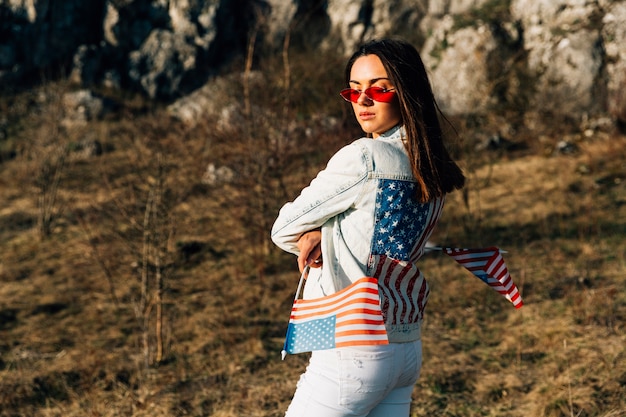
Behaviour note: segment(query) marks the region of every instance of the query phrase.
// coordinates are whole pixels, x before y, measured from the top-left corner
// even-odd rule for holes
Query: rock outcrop
[[[256,33],[258,50],[279,49],[288,32],[295,42],[305,42],[308,48],[326,48],[347,55],[359,42],[374,37],[401,35],[417,44],[431,73],[435,91],[442,108],[450,114],[482,113],[526,107],[539,114],[564,116],[574,120],[608,114],[616,121],[626,124],[626,0],[265,0],[28,0],[0,0],[0,83],[7,85],[28,78],[44,70],[65,69],[72,80],[84,87],[98,84],[120,89],[139,90],[152,99],[175,101],[197,92],[234,58],[244,56],[250,35]]]

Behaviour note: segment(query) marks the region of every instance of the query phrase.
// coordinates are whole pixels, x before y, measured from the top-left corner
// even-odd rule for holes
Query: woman
[[[359,139],[339,150],[311,183],[293,202],[284,205],[272,229],[272,240],[282,249],[297,255],[300,271],[309,264],[312,269],[304,289],[304,299],[322,297],[336,292],[365,276],[378,278],[380,299],[389,345],[329,349],[313,352],[307,370],[301,377],[286,417],[337,417],[341,416],[404,417],[409,415],[412,389],[419,376],[422,358],[420,333],[423,314],[429,291],[424,277],[415,264],[424,252],[424,247],[440,216],[446,194],[463,186],[464,177],[459,167],[450,157],[443,143],[437,107],[424,66],[416,49],[404,41],[386,39],[371,41],[361,46],[348,61],[345,74],[348,86],[340,95],[352,104],[354,114],[367,137]]]

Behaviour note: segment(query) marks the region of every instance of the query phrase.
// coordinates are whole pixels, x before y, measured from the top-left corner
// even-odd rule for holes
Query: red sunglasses
[[[374,101],[386,103],[390,103],[393,99],[395,95],[395,90],[390,90],[382,87],[378,87],[370,87],[362,91],[351,88],[347,88],[340,91],[340,95],[341,95],[343,99],[349,102],[357,103],[361,95],[361,94],[365,93],[366,97]]]

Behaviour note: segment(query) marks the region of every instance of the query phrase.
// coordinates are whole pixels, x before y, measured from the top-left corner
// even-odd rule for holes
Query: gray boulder
[[[5,86],[20,78],[50,70],[59,73],[65,68],[72,81],[82,87],[103,86],[140,91],[150,98],[176,103],[174,109],[183,120],[192,120],[204,109],[230,105],[223,102],[209,103],[212,96],[194,92],[214,89],[221,85],[214,79],[226,71],[234,59],[245,59],[250,51],[256,54],[280,52],[285,40],[290,40],[290,45],[313,53],[321,48],[344,55],[351,53],[358,44],[371,38],[401,34],[419,47],[431,75],[435,93],[443,109],[449,114],[464,115],[472,113],[489,114],[506,110],[536,115],[524,118],[532,120],[559,115],[572,120],[590,120],[609,116],[626,124],[626,0],[514,0],[498,2],[487,0],[394,0],[382,1],[360,0],[240,0],[48,0],[0,0],[0,84]]]
[[[599,20],[602,14],[601,8],[597,2],[574,0],[513,0],[511,7],[512,18],[521,20],[524,30],[524,48],[528,53],[527,65],[532,76],[537,79],[530,105],[537,110],[579,116],[586,113],[595,114],[606,108],[606,102],[600,99],[603,88],[597,88],[602,85],[603,49]]]
[[[175,97],[185,77],[197,70],[197,58],[195,48],[185,40],[184,35],[165,30],[153,30],[139,49],[131,52],[129,58],[129,75],[130,79],[141,85],[143,91],[151,98],[170,98]]]

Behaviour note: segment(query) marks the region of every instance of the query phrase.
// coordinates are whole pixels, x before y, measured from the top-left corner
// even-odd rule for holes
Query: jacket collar
[[[404,125],[397,125],[383,133],[378,136],[378,140],[382,139],[391,140],[397,139],[401,139],[406,136],[405,130],[403,126]]]

